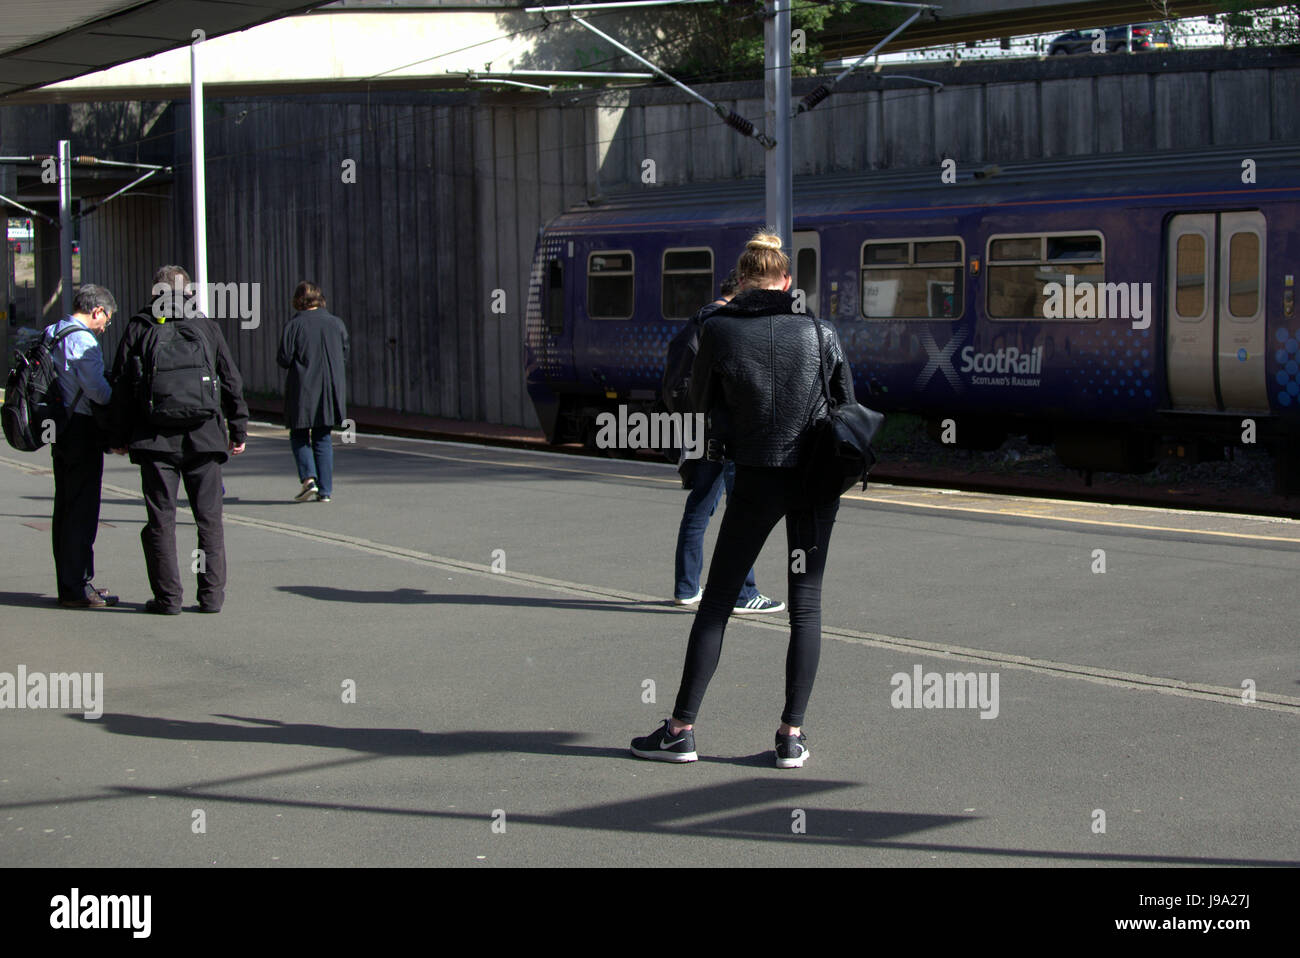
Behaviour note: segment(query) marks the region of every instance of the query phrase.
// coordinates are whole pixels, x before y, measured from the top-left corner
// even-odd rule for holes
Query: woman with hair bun
[[[691,378],[691,408],[708,412],[713,439],[723,439],[727,456],[736,464],[735,486],[723,518],[703,595],[690,634],[683,675],[672,716],[650,735],[632,740],[632,753],[641,758],[674,762],[697,761],[693,727],[706,690],[719,662],[725,626],[747,573],[778,520],[785,518],[788,555],[803,556],[787,570],[791,632],[786,661],[785,705],[776,734],[776,767],[801,767],[810,755],[802,727],[819,660],[821,633],[821,586],[838,500],[815,504],[804,490],[798,466],[812,422],[829,417],[819,366],[824,361],[835,403],[855,402],[851,371],[833,325],[796,311],[788,258],[777,235],[759,231],[749,241],[736,266],[740,292],[705,323]]]

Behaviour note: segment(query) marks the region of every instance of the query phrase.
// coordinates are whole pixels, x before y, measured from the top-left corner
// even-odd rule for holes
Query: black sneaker
[[[806,738],[805,734],[783,736],[778,732],[775,737],[776,747],[776,768],[801,768],[810,755],[810,751],[805,747]]]
[[[632,739],[631,754],[643,759],[681,763],[698,761],[698,756],[695,747],[693,730],[682,730],[674,739],[669,733],[669,720],[665,719],[659,729],[647,736]]]
[[[314,498],[318,493],[318,488],[315,478],[310,477],[302,481],[302,485],[300,491],[294,496],[294,501],[301,502],[307,501]]]
[[[143,607],[145,611],[152,614],[167,615],[180,615],[182,610],[178,607],[170,607],[162,605],[157,599],[148,599]]]

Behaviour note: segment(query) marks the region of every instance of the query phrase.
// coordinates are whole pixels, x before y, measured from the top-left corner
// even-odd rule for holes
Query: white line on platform
[[[876,496],[849,491],[842,499],[906,508],[1049,521],[1143,531],[1296,544],[1300,546],[1300,537],[1178,527],[1071,516],[1061,516],[1019,510],[944,503],[927,503],[887,496]],[[1221,518],[1246,521],[1300,525],[1295,520],[1224,513],[1190,513],[1153,507],[1125,506],[1054,499],[1046,499],[913,487],[886,486],[880,483],[877,488],[906,489],[906,495],[949,494],[967,496],[989,502],[999,501],[1074,508],[1119,509],[1175,515],[1185,518]],[[493,465],[511,468],[535,468],[521,463],[478,457],[470,458],[409,450],[376,448],[379,452],[480,465]],[[674,472],[672,478],[610,472],[589,468],[573,468],[547,464],[543,467],[549,471],[677,485],[680,481]],[[541,456],[572,458],[570,454],[510,449],[509,451]],[[442,443],[438,440],[404,440],[409,442],[432,443],[480,449],[486,448],[475,444]],[[659,464],[645,463],[648,467],[659,468]],[[393,437],[376,437],[390,442]],[[486,447],[500,453],[499,447]],[[663,469],[673,468],[664,463]]]
[[[1257,691],[1254,705],[1242,705],[1240,689],[1216,686],[1130,672],[1044,660],[1011,654],[823,625],[823,636],[846,643],[988,664],[1127,689],[1160,693],[1262,710],[1300,714],[1300,698],[1269,692]],[[242,526],[340,546],[371,554],[497,580],[505,580],[564,594],[588,598],[612,598],[639,605],[650,604],[672,607],[661,597],[514,571],[493,572],[489,566],[339,533],[240,515],[225,510],[224,520]],[[788,622],[759,621],[752,617],[734,617],[733,624],[787,634]],[[0,456],[0,463],[31,473],[49,473],[49,468]],[[103,489],[138,500],[140,492],[104,482]]]

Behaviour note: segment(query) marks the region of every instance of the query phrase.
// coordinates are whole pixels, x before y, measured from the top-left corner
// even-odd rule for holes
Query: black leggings
[[[786,699],[782,722],[800,727],[818,668],[821,634],[821,588],[830,537],[839,501],[815,507],[802,496],[797,469],[752,467],[737,464],[734,489],[729,498],[710,567],[704,593],[690,634],[683,676],[672,716],[680,723],[693,723],[719,660],[725,627],[746,577],[777,521],[785,515],[787,538],[788,599],[791,633],[786,662]]]

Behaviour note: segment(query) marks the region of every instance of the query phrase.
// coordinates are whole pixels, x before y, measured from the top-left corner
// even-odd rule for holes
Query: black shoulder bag
[[[819,322],[812,318],[817,335],[819,368],[823,391],[829,411],[828,418],[812,422],[807,435],[802,466],[803,487],[810,501],[821,504],[833,501],[860,481],[865,491],[868,472],[877,459],[870,445],[883,422],[883,415],[856,402],[836,404],[831,395],[828,376],[823,355],[823,340]]]

